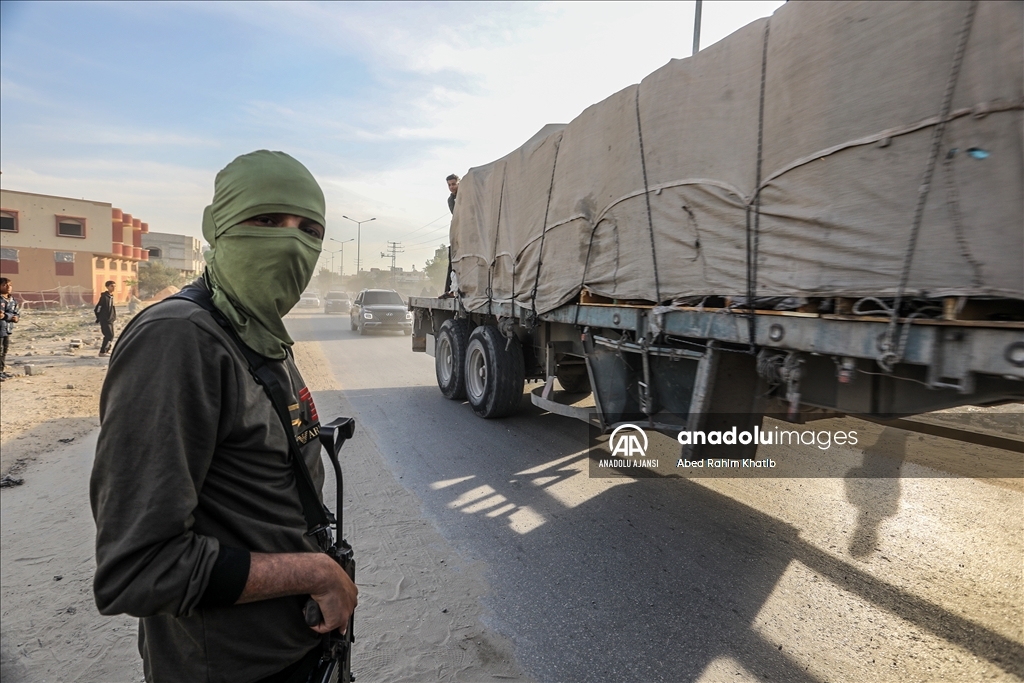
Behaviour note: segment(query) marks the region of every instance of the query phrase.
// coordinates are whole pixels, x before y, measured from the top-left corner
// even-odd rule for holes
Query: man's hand
[[[319,606],[324,620],[318,625],[311,627],[317,632],[323,634],[340,628],[343,634],[347,629],[349,620],[357,604],[358,589],[348,575],[337,562],[323,554],[324,558],[329,560],[331,575],[325,584],[322,592],[310,592],[310,596]]]
[[[251,553],[250,570],[245,587],[235,604],[239,604],[292,595],[310,595],[318,604],[325,620],[312,629],[319,633],[326,633],[339,628],[345,629],[357,603],[358,589],[341,567],[328,555],[321,553],[285,553],[279,554]]]

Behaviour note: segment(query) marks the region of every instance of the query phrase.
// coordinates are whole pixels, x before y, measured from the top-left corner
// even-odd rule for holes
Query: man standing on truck
[[[455,174],[451,174],[446,179],[450,193],[448,200],[448,205],[451,212],[453,215],[458,189],[458,185],[460,180],[459,176]]]
[[[100,397],[101,428],[90,486],[91,504],[97,527],[94,595],[100,613],[140,616],[139,645],[147,681],[306,681],[322,653],[322,634],[346,626],[357,602],[357,588],[342,568],[308,536],[298,478],[302,469],[288,454],[297,451],[308,470],[317,499],[324,479],[316,408],[293,360],[291,339],[282,320],[308,286],[323,245],[325,202],[320,186],[304,166],[283,152],[258,151],[235,159],[217,175],[213,200],[203,214],[203,235],[210,245],[204,276],[185,289],[190,298],[170,298],[141,312],[121,334]],[[292,429],[286,429],[264,389],[256,383],[240,342],[260,356],[284,393]],[[315,627],[306,626],[303,610],[308,596],[318,603],[324,619]]]
[[[460,178],[455,174],[451,174],[446,179],[450,193],[448,200],[448,207],[453,215],[457,195]],[[441,295],[441,298],[449,298],[454,296],[452,285],[452,280],[453,274],[451,262],[451,248],[449,244],[448,251],[448,263],[444,290]]]

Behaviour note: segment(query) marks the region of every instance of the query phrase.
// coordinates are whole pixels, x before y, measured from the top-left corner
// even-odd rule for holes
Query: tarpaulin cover
[[[460,184],[451,230],[453,265],[468,310],[513,300],[542,314],[576,298],[582,287],[607,298],[661,301],[687,296],[895,296],[911,252],[905,290],[908,296],[994,296],[1024,299],[1024,7],[1021,2],[979,2],[972,10],[968,2],[789,2],[770,17],[754,22],[690,58],[672,61],[634,85],[585,110],[568,125],[549,125],[509,156],[470,170]],[[954,88],[914,249],[907,249],[947,88]],[[969,26],[965,50],[957,60],[959,38]]]

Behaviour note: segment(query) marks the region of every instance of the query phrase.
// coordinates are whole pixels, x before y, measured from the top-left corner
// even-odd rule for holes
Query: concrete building
[[[147,224],[108,203],[0,189],[0,274],[14,280],[16,297],[27,302],[95,303],[104,289],[104,283],[111,280],[116,283],[115,301],[127,302],[137,280],[139,263],[148,260],[148,253],[142,246],[143,234],[149,231]]]
[[[201,274],[205,266],[201,240],[191,236],[166,233],[149,232],[142,235],[142,246],[149,251],[149,262],[159,262],[169,267],[181,271],[187,278],[193,278]]]

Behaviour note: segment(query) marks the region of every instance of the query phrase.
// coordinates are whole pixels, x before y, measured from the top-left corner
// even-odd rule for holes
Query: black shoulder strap
[[[220,326],[225,329],[245,358],[256,382],[261,385],[268,396],[285,430],[303,512],[307,525],[307,535],[315,537],[322,550],[326,551],[331,546],[330,521],[316,490],[298,444],[294,436],[288,409],[288,400],[284,388],[267,363],[267,359],[254,351],[242,341],[228,321],[214,305],[209,291],[199,286],[185,288],[167,299],[183,299],[193,302],[211,314]]]

